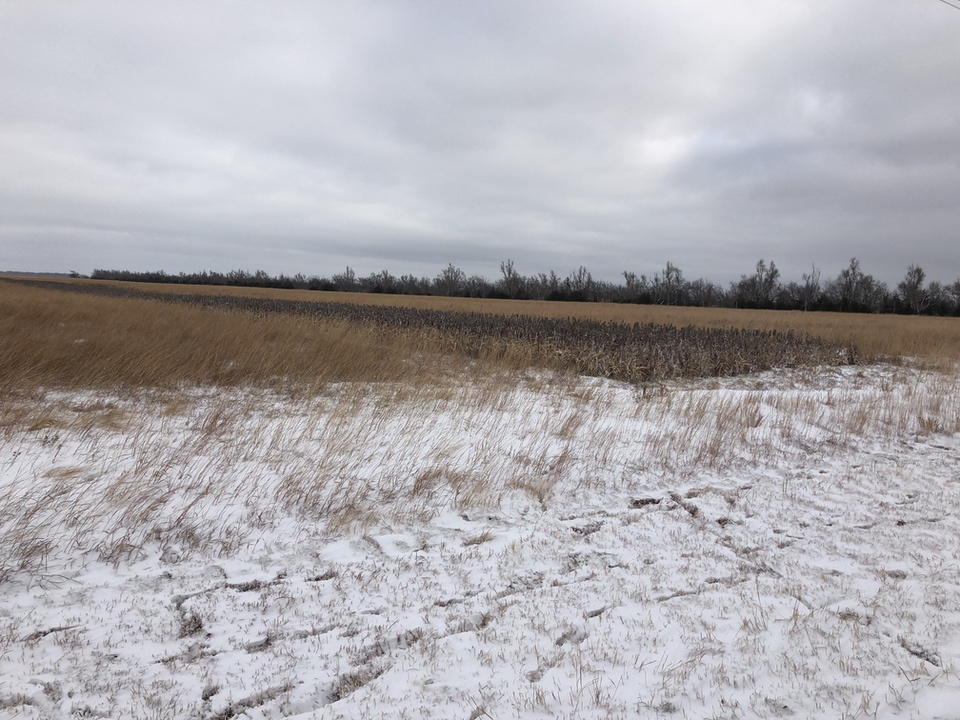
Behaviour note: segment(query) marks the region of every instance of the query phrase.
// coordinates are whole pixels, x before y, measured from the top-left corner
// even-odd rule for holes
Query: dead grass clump
[[[479,545],[493,540],[495,536],[490,530],[486,530],[478,534],[468,537],[463,540],[463,545],[467,547]]]

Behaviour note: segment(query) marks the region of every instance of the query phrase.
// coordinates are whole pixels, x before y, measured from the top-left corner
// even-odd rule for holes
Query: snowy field
[[[958,375],[879,366],[779,373],[640,389],[606,381],[525,377],[453,387],[337,386],[314,398],[235,390],[109,396],[93,393],[53,393],[11,404],[0,443],[0,718],[709,718],[960,718],[960,381]]]

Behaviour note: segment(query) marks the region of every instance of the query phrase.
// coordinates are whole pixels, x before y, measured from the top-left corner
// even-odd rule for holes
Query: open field
[[[759,330],[793,331],[813,335],[839,344],[856,346],[865,355],[875,357],[907,356],[931,360],[960,360],[960,318],[755,310],[585,303],[570,303],[323,292],[213,286],[193,286],[65,279],[61,282],[90,283],[168,293],[190,293],[384,305],[396,305],[428,309],[491,313],[508,315],[523,314],[554,318],[569,317],[630,323],[661,323],[684,327],[690,325],[713,328],[732,327]]]
[[[36,387],[175,387],[183,385],[275,385],[291,389],[318,386],[337,381],[394,381],[427,382],[443,373],[450,360],[417,348],[424,339],[396,334],[388,335],[340,322],[316,323],[284,316],[260,317],[235,313],[215,313],[201,308],[139,300],[52,292],[34,286],[0,283],[0,387],[22,393]]]
[[[539,368],[637,382],[677,378],[724,376],[779,367],[849,364],[858,361],[856,350],[804,335],[769,331],[688,327],[519,316],[364,305],[192,294],[144,294],[107,286],[0,282],[0,359],[0,382],[59,384],[64,375],[130,385],[171,385],[186,381],[220,384],[279,382],[288,387],[346,378],[342,373],[371,366],[384,379],[398,379],[389,367],[402,364],[413,366],[399,372],[408,375],[425,360],[428,365],[449,364],[477,363],[490,370]],[[358,372],[355,379],[372,379]]]
[[[435,336],[392,334],[350,325],[19,288],[11,295],[0,282],[3,382],[0,386],[0,718],[523,718],[951,718],[960,700],[960,373],[940,355],[936,369],[912,362],[777,370],[731,377],[630,384],[530,366],[528,355],[439,353]]]

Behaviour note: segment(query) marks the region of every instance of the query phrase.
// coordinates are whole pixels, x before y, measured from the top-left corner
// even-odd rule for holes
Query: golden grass
[[[468,367],[489,376],[531,368],[615,378],[632,382],[670,377],[730,374],[756,368],[839,362],[838,348],[781,336],[754,335],[742,346],[743,334],[719,330],[707,339],[662,326],[646,325],[644,331],[595,323],[576,328],[527,314],[521,329],[514,319],[501,326],[481,314],[430,312],[431,323],[413,311],[415,322],[395,322],[391,311],[386,322],[373,321],[371,306],[357,314],[357,305],[291,303],[234,297],[232,305],[212,297],[213,304],[162,302],[163,294],[102,293],[103,287],[56,283],[0,282],[0,386],[27,388],[54,387],[169,387],[196,385],[302,388],[338,381],[432,382],[442,376],[461,378]],[[73,287],[94,292],[58,292]],[[351,311],[340,316],[337,307]]]
[[[0,389],[28,392],[35,388],[174,387],[202,385],[307,388],[340,381],[401,381],[415,379],[418,384],[445,374],[455,363],[451,358],[428,352],[429,343],[411,334],[387,334],[341,322],[319,322],[284,316],[258,317],[248,313],[229,313],[154,301],[58,292],[19,284],[0,283]]]
[[[107,388],[209,386],[263,387],[313,391],[331,382],[391,382],[415,386],[437,384],[442,378],[459,379],[470,373],[488,375],[534,367],[569,373],[577,372],[568,360],[521,343],[463,347],[436,330],[385,330],[372,326],[278,314],[265,316],[147,300],[61,292],[35,285],[0,282],[0,390],[28,393],[41,388]],[[597,304],[536,302],[193,286],[132,284],[81,280],[73,282],[115,285],[131,290],[300,299],[550,317],[571,317],[709,327],[799,331],[859,347],[864,356],[912,356],[948,365],[960,358],[960,320],[953,318],[878,316]]]
[[[66,282],[94,283],[155,292],[237,296],[411,307],[438,310],[450,310],[509,315],[529,315],[545,317],[572,317],[631,323],[660,323],[683,327],[691,325],[702,327],[790,331],[805,333],[845,345],[855,345],[865,357],[914,357],[929,360],[960,360],[960,318],[712,308],[703,308],[597,303],[579,303],[414,296],[211,286],[129,283],[112,281],[62,280]]]

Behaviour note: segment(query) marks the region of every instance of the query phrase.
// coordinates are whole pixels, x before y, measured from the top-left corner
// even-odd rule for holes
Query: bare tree
[[[368,292],[383,293],[399,293],[400,289],[398,279],[387,270],[383,270],[378,273],[373,273],[366,279],[366,288]]]
[[[799,299],[802,310],[806,311],[819,300],[822,293],[820,281],[821,273],[819,269],[814,265],[809,274],[805,272],[802,276],[802,283],[800,287]]]
[[[466,284],[467,278],[464,272],[450,263],[436,278],[434,284],[439,294],[447,296],[455,296],[463,294]]]
[[[502,277],[499,283],[503,292],[510,298],[517,299],[521,297],[524,293],[524,278],[515,269],[513,261],[509,259],[501,262],[500,269]]]
[[[959,279],[945,287],[944,291],[946,296],[951,300],[954,312],[960,309],[960,279]]]
[[[920,314],[930,306],[931,298],[924,286],[926,274],[923,268],[911,263],[904,278],[897,286],[898,295],[907,307],[915,314]]]
[[[841,271],[837,278],[829,283],[825,293],[839,310],[847,312],[878,312],[882,311],[887,292],[887,288],[884,283],[876,281],[873,277],[862,272],[859,262],[856,258],[851,258],[849,266]]]
[[[545,273],[540,273],[525,279],[525,293],[526,297],[532,300],[546,300],[550,293],[549,276]]]
[[[571,273],[567,279],[567,283],[570,289],[571,299],[589,302],[594,300],[594,296],[595,284],[591,274],[586,267],[581,265],[577,270]]]
[[[942,315],[949,315],[953,309],[951,299],[946,287],[942,283],[935,281],[931,281],[927,287],[926,291],[929,297],[930,303],[928,310],[932,310],[933,314]]]
[[[759,306],[771,306],[779,284],[780,273],[772,259],[767,266],[762,258],[758,262],[756,266],[755,276],[756,300]]]
[[[430,279],[424,276],[419,278],[411,274],[404,274],[399,278],[398,285],[402,294],[421,295],[425,295],[430,294],[433,284]]]
[[[339,291],[352,292],[357,290],[356,274],[351,267],[347,266],[344,272],[332,275],[331,281],[336,289]]]
[[[638,303],[643,301],[645,295],[649,297],[649,282],[645,274],[638,277],[635,273],[628,271],[624,271],[623,274],[625,282],[623,297],[624,302]]]
[[[488,296],[492,287],[487,279],[479,275],[471,275],[465,279],[462,290],[462,294],[469,297],[479,298]]]
[[[683,304],[685,285],[681,269],[668,261],[663,271],[659,272],[654,275],[651,289],[654,301],[658,304],[679,305]]]
[[[686,286],[686,291],[690,304],[699,307],[715,307],[721,304],[723,297],[723,292],[720,287],[704,278],[701,278],[690,282]]]
[[[763,258],[756,263],[755,273],[750,276],[743,275],[740,280],[731,287],[737,305],[744,307],[762,308],[771,306],[779,286],[779,271],[774,262],[766,263]]]

